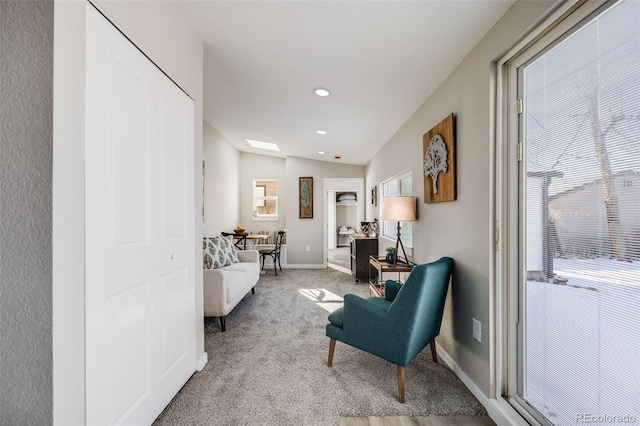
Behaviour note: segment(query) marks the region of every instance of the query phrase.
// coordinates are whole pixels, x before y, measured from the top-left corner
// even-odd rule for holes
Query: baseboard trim
[[[292,269],[326,269],[326,266],[322,264],[286,264],[288,265],[283,265],[283,268]]]
[[[437,353],[447,365],[458,377],[463,383],[486,409],[488,414],[495,423],[500,426],[509,426],[513,425],[520,426],[527,426],[528,424],[507,402],[487,397],[469,377],[464,372],[442,347],[436,343]]]
[[[202,356],[197,360],[196,365],[196,371],[200,372],[201,371],[203,370],[208,361],[208,355],[205,351]]]

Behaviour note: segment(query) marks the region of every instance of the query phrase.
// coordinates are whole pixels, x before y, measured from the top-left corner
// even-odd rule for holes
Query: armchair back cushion
[[[433,263],[417,266],[411,273],[406,283],[402,285],[388,311],[388,319],[395,323],[395,327],[407,343],[405,359],[407,363],[412,359],[430,342],[439,335],[447,292],[453,263],[453,259],[445,257]]]

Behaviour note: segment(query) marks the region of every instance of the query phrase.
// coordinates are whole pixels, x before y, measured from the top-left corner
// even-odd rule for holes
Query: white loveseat
[[[255,293],[254,287],[260,276],[260,267],[258,251],[254,250],[238,251],[237,254],[239,262],[215,269],[204,269],[204,317],[219,317],[222,331],[226,331],[226,317],[238,304],[250,290]]]

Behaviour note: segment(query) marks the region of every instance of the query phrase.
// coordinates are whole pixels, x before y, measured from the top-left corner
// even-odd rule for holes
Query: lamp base
[[[403,244],[401,240],[401,226],[399,220],[397,223],[397,239],[395,248],[394,259],[392,265],[393,266],[395,267],[397,265],[399,257],[399,246],[402,250],[402,252],[404,256],[404,260],[408,265],[409,263]]]

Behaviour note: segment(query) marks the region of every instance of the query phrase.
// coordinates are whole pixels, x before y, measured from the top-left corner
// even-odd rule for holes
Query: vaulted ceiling
[[[463,59],[511,5],[513,1],[494,0],[473,1],[191,1],[180,4],[204,40],[204,118],[239,150],[269,155],[292,156],[365,165]],[[279,145],[279,153],[250,147],[246,139],[270,142]],[[313,93],[316,87],[329,88],[331,96],[319,97]],[[318,129],[327,131],[326,136],[316,133]]]

